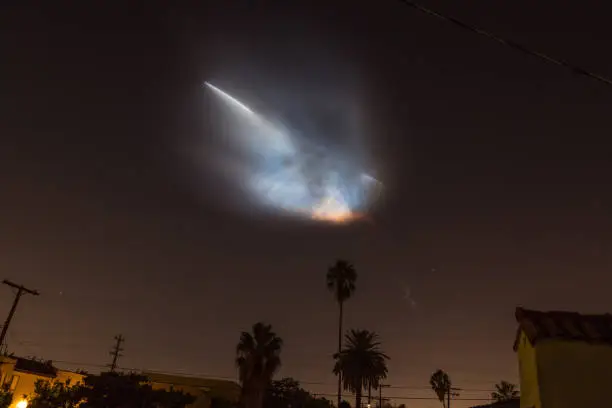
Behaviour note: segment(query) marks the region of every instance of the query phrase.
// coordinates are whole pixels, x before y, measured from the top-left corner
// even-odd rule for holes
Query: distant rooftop
[[[520,406],[520,398],[515,398],[510,400],[501,402],[497,402],[489,404],[482,405],[471,407],[474,408],[519,408]]]
[[[544,312],[524,309],[520,307],[516,309],[515,316],[521,330],[525,333],[532,345],[534,345],[539,341],[546,339],[559,339],[592,343],[612,345],[612,315],[607,313],[598,315],[584,315],[576,312],[556,311]],[[518,345],[518,334],[514,346],[515,351]]]
[[[55,377],[57,373],[57,369],[53,366],[51,361],[40,361],[38,360],[19,357],[11,357],[16,360],[15,365],[15,370],[21,371],[28,372],[41,375]]]
[[[211,397],[222,397],[226,399],[237,401],[240,394],[241,386],[236,382],[231,380],[214,378],[206,378],[189,375],[168,374],[157,372],[145,371],[142,374],[149,378],[150,382],[193,387],[198,388],[206,391]]]

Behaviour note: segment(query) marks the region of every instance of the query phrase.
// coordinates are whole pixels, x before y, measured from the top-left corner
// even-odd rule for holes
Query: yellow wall
[[[84,375],[69,371],[59,370],[58,370],[57,374],[56,381],[65,383],[68,380],[70,380],[70,385],[75,385],[84,381]]]
[[[612,373],[612,347],[608,345],[599,345],[578,341],[572,341],[551,339],[539,341],[534,348],[525,335],[521,331],[517,351],[519,362],[521,397],[521,408],[575,408],[598,407],[612,407],[612,403],[610,398]]]
[[[53,378],[27,373],[15,371],[13,375],[19,375],[19,381],[15,390],[13,393],[13,402],[9,408],[16,408],[17,403],[21,400],[27,399],[35,392],[35,383],[39,380],[43,380],[52,382],[56,381],[65,382],[68,378],[72,386],[83,380],[83,375],[65,371],[58,371],[58,375],[57,378]]]
[[[522,330],[519,338],[518,351],[517,351],[519,362],[520,388],[521,393],[520,402],[521,408],[542,408],[540,401],[538,382],[538,370],[536,360],[536,350],[531,344]]]
[[[1,361],[0,369],[2,373],[2,379],[6,384],[10,386],[13,377],[18,377],[15,389],[10,390],[13,392],[13,401],[9,408],[16,408],[19,401],[26,399],[35,391],[35,384],[38,380],[55,381],[65,382],[67,379],[71,379],[71,384],[73,385],[83,380],[83,375],[67,371],[58,370],[56,379],[48,376],[38,375],[34,373],[19,371],[14,369],[15,361],[14,359],[3,357]]]
[[[610,394],[612,374],[612,348],[608,345],[598,345],[575,341],[544,340],[536,344],[539,372],[540,389],[542,404],[542,408],[569,408],[608,407],[612,406]]]
[[[34,392],[34,383],[40,379],[48,380],[50,378],[19,372],[15,372],[12,374],[19,377],[17,386],[13,391],[13,399],[12,403],[10,407],[12,408],[16,407],[17,403],[22,400],[26,399],[27,401],[29,395]]]

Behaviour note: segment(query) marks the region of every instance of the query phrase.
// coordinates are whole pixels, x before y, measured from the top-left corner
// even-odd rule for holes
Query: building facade
[[[190,394],[197,399],[191,406],[193,408],[211,408],[216,406],[215,401],[237,403],[240,397],[241,388],[236,382],[228,380],[173,375],[151,372],[143,372],[142,374],[148,378],[153,388],[169,390],[170,388]]]
[[[51,361],[41,361],[17,357],[8,357],[4,356],[0,358],[0,386],[13,393],[13,400],[9,408],[25,408],[27,399],[34,391],[36,382],[40,380],[65,382],[70,379],[71,384],[76,384],[83,381],[84,375],[73,372],[61,370],[53,366]]]
[[[575,408],[612,406],[609,387],[612,383],[612,314],[584,315],[572,312],[543,312],[517,308],[516,315],[518,326],[514,349],[518,354],[521,395],[520,408]]]
[[[0,357],[0,387],[13,393],[13,399],[9,408],[27,408],[28,399],[34,392],[36,383],[38,380],[64,382],[69,381],[73,385],[83,382],[85,375],[56,368],[51,361],[42,361],[17,357],[5,357]],[[143,372],[142,375],[147,376],[153,389],[172,389],[190,394],[196,398],[191,408],[209,408],[217,406],[227,406],[227,403],[236,404],[239,400],[241,389],[237,382],[225,380],[172,375],[150,372]]]

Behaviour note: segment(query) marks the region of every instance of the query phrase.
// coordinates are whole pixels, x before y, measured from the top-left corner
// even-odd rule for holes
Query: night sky
[[[9,332],[8,344],[16,353],[75,363],[67,366],[91,369],[109,362],[113,336],[122,332],[126,339],[121,366],[236,378],[233,350],[241,332],[260,319],[270,323],[285,341],[281,376],[294,376],[315,393],[335,393],[331,356],[336,347],[337,306],[325,287],[325,270],[338,257],[352,260],[359,274],[357,291],[346,307],[346,327],[378,331],[390,360],[388,396],[436,397],[427,384],[434,369],[444,368],[465,398],[487,398],[494,383],[502,379],[518,382],[516,357],[512,350],[515,307],[611,312],[612,222],[610,115],[612,88],[504,47],[393,1],[216,1],[166,8],[113,7],[99,2],[54,2],[46,7],[5,6],[0,15],[0,276],[39,290],[42,296],[23,298]],[[359,138],[386,190],[367,222],[338,226],[301,222],[257,213],[248,202],[196,165],[193,158],[213,144],[210,101],[200,84],[212,78],[258,101],[308,134],[340,144]],[[485,1],[423,0],[426,5],[604,75],[612,75],[609,15],[596,0],[554,5],[524,0]],[[2,287],[1,319],[13,300],[9,287]],[[401,401],[419,408],[440,406],[438,401]],[[457,408],[484,403],[480,401],[456,401]]]

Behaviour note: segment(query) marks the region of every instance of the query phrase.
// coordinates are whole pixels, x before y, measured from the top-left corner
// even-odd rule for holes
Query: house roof
[[[15,370],[24,372],[28,372],[39,375],[46,376],[55,377],[57,373],[57,369],[53,366],[51,361],[39,361],[39,360],[23,358],[19,357],[15,357]]]
[[[559,339],[612,345],[612,314],[590,315],[586,315],[574,312],[558,311],[552,311],[546,312],[529,310],[518,307],[515,313],[516,319],[519,325],[515,341],[514,348],[516,350],[518,346],[518,341],[521,331],[523,331],[533,346],[540,340],[548,339]]]
[[[194,387],[205,390],[211,397],[222,397],[229,400],[238,400],[241,388],[236,382],[228,380],[211,378],[206,378],[187,376],[173,375],[155,372],[143,372],[142,374],[148,377],[151,382],[156,383],[168,384],[178,386]]]
[[[501,402],[497,402],[489,404],[482,405],[471,407],[474,408],[519,408],[520,406],[520,398],[515,398],[510,400]]]

